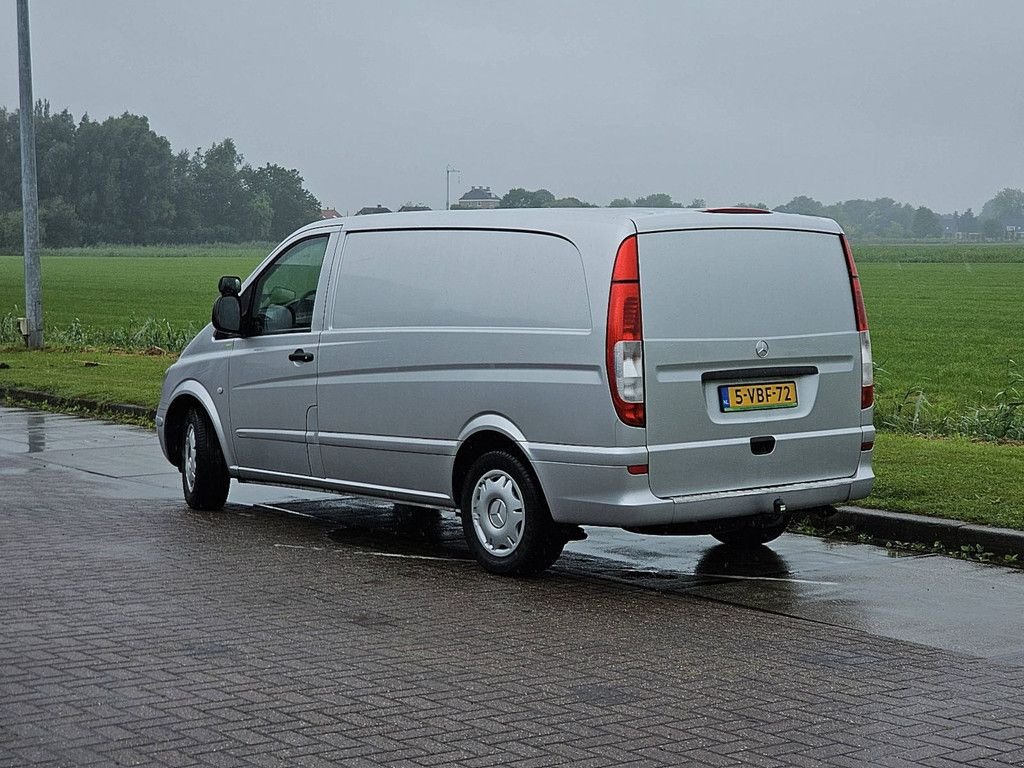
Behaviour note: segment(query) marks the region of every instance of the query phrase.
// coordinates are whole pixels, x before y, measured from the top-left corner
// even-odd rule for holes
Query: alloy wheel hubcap
[[[491,470],[478,480],[473,493],[470,514],[477,539],[487,552],[497,557],[507,557],[517,549],[523,537],[525,518],[525,507],[519,486],[509,474],[500,470]]]

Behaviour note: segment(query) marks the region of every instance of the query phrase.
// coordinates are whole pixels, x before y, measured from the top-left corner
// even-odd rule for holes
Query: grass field
[[[1024,373],[1024,263],[1002,264],[865,264],[860,268],[872,334],[879,418],[908,422],[917,410],[920,425],[941,432],[953,431],[944,422],[961,418],[969,419],[976,409],[995,408],[1002,392],[1015,385],[1021,396],[1005,395],[1006,403],[1022,399],[1024,391],[1016,377]]]
[[[219,248],[208,252],[184,255],[162,249],[136,249],[136,257],[129,257],[123,248],[118,255],[83,255],[76,251],[68,255],[45,255],[42,260],[44,316],[46,326],[55,330],[68,327],[77,320],[82,326],[106,329],[118,328],[130,320],[139,321],[150,319],[166,320],[175,326],[200,327],[208,321],[211,307],[217,296],[217,279],[224,274],[248,275],[270,250],[251,247],[224,252]],[[7,314],[21,315],[24,304],[23,267],[21,257],[0,256],[0,316]]]
[[[1012,243],[885,243],[853,244],[862,279],[872,335],[876,368],[877,424],[894,430],[939,435],[962,434],[978,438],[1024,440],[1024,261],[1024,242]]]
[[[910,243],[858,243],[853,243],[854,256],[858,264],[879,263],[946,263],[969,264],[1004,263],[1024,263],[1024,242],[982,243],[956,243],[952,242],[930,243],[926,242]]]

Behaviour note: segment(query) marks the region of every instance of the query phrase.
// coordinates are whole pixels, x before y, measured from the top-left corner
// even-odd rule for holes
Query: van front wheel
[[[230,480],[223,454],[216,435],[205,414],[193,407],[188,413],[183,424],[181,444],[181,473],[184,498],[190,508],[198,510],[217,510],[223,507],[228,495]]]
[[[463,530],[471,552],[485,569],[494,574],[521,576],[535,575],[547,569],[560,555],[565,542],[555,529],[539,487],[531,472],[518,457],[505,451],[495,450],[481,455],[470,468],[463,486],[461,504]]]

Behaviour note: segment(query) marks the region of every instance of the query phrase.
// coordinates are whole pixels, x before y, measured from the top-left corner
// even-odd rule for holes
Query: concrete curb
[[[981,547],[983,551],[1001,555],[1019,555],[1024,559],[1024,531],[972,524],[962,521],[849,506],[838,507],[837,513],[826,518],[828,526],[848,526],[879,539],[911,543],[920,543],[930,546],[937,542],[947,549],[958,549],[964,546]]]
[[[25,389],[16,388],[0,387],[0,399],[22,402],[45,404],[60,408],[68,408],[87,412],[99,415],[106,414],[113,414],[155,420],[156,410],[142,406],[120,403],[106,403],[90,399],[61,397],[48,393]]]

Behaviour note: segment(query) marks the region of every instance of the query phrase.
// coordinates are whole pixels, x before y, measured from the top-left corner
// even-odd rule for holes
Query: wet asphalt
[[[570,543],[553,571],[578,578],[627,584],[660,593],[676,593],[772,615],[783,616],[1024,667],[1024,571],[927,554],[898,554],[871,545],[838,543],[791,533],[755,551],[739,554],[707,537],[654,537],[601,528],[587,528],[588,540]],[[0,490],[8,482],[31,482],[32,467],[63,470],[71,483],[75,476],[88,476],[88,486],[109,498],[169,501],[182,498],[178,473],[163,458],[153,431],[74,417],[0,407]],[[449,561],[456,567],[473,567],[455,514],[403,507],[373,500],[233,483],[227,510],[228,514],[294,517],[297,525],[318,524],[329,544],[379,557]]]

